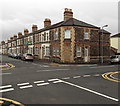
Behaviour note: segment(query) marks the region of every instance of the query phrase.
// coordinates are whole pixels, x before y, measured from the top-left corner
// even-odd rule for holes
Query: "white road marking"
[[[117,73],[114,73],[110,74],[110,77],[114,79],[119,80],[118,78],[113,77],[114,74],[118,74]]]
[[[63,83],[73,86],[86,91],[90,92],[103,97],[116,101],[120,101],[117,99],[109,96],[95,91],[81,86],[77,85],[74,84],[69,82],[63,81]]]
[[[42,80],[41,81],[37,81],[33,82],[36,84],[37,83],[46,82]]]
[[[4,86],[0,86],[0,89],[11,87],[13,86],[11,85],[8,85]]]
[[[27,85],[29,86],[23,86],[19,88],[21,89],[30,88],[34,86],[30,85]]]
[[[13,73],[11,73],[0,73],[0,75],[9,75]]]
[[[106,68],[111,67],[115,67],[115,65],[112,65],[108,66],[103,66],[91,67],[89,68]]]
[[[54,69],[57,70],[69,70],[67,69]]]
[[[5,92],[12,91],[15,89],[13,88],[8,88],[10,89],[0,90],[1,93]]]
[[[63,79],[70,79],[70,77],[66,77],[64,78],[60,78]]]
[[[83,75],[83,77],[88,77],[92,75],[90,75]]]
[[[56,81],[52,82],[55,84],[57,83],[64,82],[61,80]]]
[[[96,75],[92,75],[95,76],[101,76],[98,74],[94,74]]]
[[[55,71],[53,70],[38,70],[37,72],[49,71]]]
[[[19,83],[21,84],[16,84],[19,86],[28,85],[30,83]]]
[[[46,83],[37,84],[37,86],[39,86],[48,85],[49,83],[48,82]]]
[[[55,81],[60,79],[50,79],[47,81]]]
[[[44,65],[42,66],[44,67],[48,67],[50,66]]]
[[[76,78],[74,79],[79,78],[82,76],[75,76],[72,78]]]

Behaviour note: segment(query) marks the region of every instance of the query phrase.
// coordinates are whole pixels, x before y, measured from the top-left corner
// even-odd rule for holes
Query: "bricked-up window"
[[[84,39],[89,39],[89,33],[90,32],[86,31],[84,33]]]
[[[82,55],[82,47],[78,46],[76,46],[76,55],[77,57],[81,57]]]
[[[59,56],[59,47],[53,47],[53,56]]]
[[[68,29],[66,30],[65,31],[64,36],[65,34],[65,39],[70,39],[71,35],[70,37],[70,30]]]

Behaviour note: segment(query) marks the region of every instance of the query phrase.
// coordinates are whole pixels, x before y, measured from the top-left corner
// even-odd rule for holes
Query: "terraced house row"
[[[18,36],[16,35],[10,38],[7,42],[3,41],[1,43],[2,52],[3,54],[14,53],[29,53],[34,54],[36,58],[41,59],[49,60],[51,61],[65,63],[97,63],[101,60],[101,56],[103,56],[104,60],[104,62],[110,59],[110,34],[108,31],[102,30],[98,27],[73,18],[73,14],[72,9],[65,8],[64,13],[64,20],[55,24],[51,25],[51,20],[47,18],[47,19],[44,20],[44,28],[40,29],[38,29],[37,25],[33,25],[32,28],[32,32],[29,32],[28,29],[24,29],[24,34],[20,33],[19,31]],[[102,32],[103,34],[103,41],[102,38]]]

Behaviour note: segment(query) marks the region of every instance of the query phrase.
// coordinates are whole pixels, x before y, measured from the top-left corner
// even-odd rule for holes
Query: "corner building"
[[[104,62],[107,62],[109,60],[110,56],[110,33],[104,30],[103,31],[103,41],[101,40],[102,32],[99,27],[97,27],[93,25],[91,25],[82,21],[76,20],[78,19],[73,18],[73,14],[72,9],[68,9],[66,8],[64,12],[64,20],[60,22],[53,25],[51,25],[51,20],[49,19],[45,19],[44,24],[44,28],[39,30],[35,31],[33,37],[34,35],[34,54],[40,59],[47,59],[51,61],[63,63],[97,63],[101,61],[101,56],[103,56]],[[101,48],[103,49],[103,53],[101,53]]]

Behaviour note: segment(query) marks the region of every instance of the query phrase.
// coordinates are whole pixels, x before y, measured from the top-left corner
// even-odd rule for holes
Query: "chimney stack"
[[[14,35],[13,40],[16,40],[17,39],[17,35]]]
[[[5,43],[5,41],[1,41],[1,44],[4,45]]]
[[[38,28],[37,25],[32,25],[32,32],[37,31]]]
[[[24,35],[25,35],[29,33],[28,29],[24,29]]]
[[[22,32],[18,32],[18,37],[20,38],[22,36]]]
[[[13,37],[10,37],[11,42],[13,39]]]
[[[64,21],[68,19],[73,18],[73,14],[72,9],[65,8],[64,15]]]
[[[47,18],[46,18],[44,22],[44,27],[48,27],[51,26],[51,20]]]

